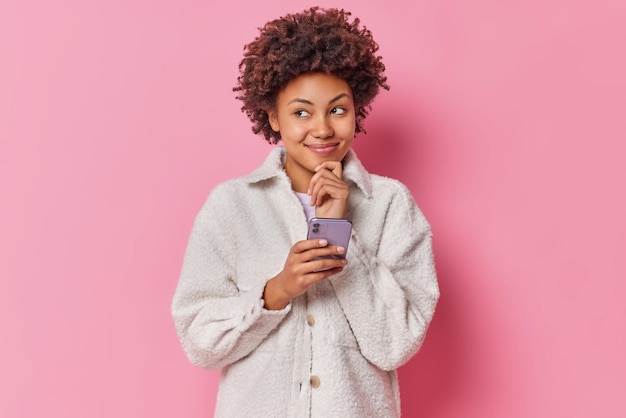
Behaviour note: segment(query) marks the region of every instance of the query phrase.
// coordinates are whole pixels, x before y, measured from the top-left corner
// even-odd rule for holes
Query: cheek
[[[286,134],[290,136],[297,136],[301,134],[305,129],[300,125],[302,124],[292,123],[286,123],[282,125],[281,124],[282,131]]]
[[[304,124],[286,122],[282,122],[280,126],[281,137],[285,140],[290,141],[300,141],[304,135],[306,137],[307,130]]]
[[[353,118],[347,118],[342,120],[340,125],[338,125],[337,129],[339,129],[341,133],[342,136],[347,138],[348,137],[352,138],[355,134],[355,119]]]

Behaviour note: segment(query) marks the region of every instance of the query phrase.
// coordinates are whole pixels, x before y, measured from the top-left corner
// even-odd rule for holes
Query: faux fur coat
[[[262,297],[265,283],[282,270],[289,250],[295,242],[306,238],[307,222],[303,209],[283,169],[285,148],[275,147],[261,167],[249,174],[218,185],[212,192],[197,216],[189,241],[178,286],[171,304],[174,322],[184,350],[193,364],[210,369],[221,368],[215,417],[396,417],[400,415],[400,401],[396,370],[418,351],[434,313],[439,294],[431,245],[430,227],[408,190],[398,181],[368,173],[351,150],[344,160],[344,179],[350,188],[347,217],[352,220],[353,230],[347,254],[348,264],[342,272],[309,288],[281,311],[266,311]]]

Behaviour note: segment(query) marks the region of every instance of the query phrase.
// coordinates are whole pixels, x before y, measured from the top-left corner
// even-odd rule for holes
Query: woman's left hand
[[[315,171],[316,171],[309,184],[308,193],[311,197],[311,205],[316,207],[314,216],[328,218],[344,218],[345,216],[349,194],[349,186],[343,181],[342,174],[342,163],[339,161],[327,161],[318,166]]]

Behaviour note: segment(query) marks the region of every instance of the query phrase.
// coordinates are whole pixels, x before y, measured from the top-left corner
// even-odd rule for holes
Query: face
[[[272,129],[279,132],[287,153],[284,170],[291,179],[293,190],[305,192],[317,166],[326,161],[341,161],[350,148],[355,134],[355,108],[351,89],[345,80],[335,76],[323,73],[305,73],[290,81],[278,95],[275,109],[268,112],[269,120]]]

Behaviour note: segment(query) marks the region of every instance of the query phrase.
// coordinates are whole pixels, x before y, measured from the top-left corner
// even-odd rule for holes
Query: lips
[[[340,145],[336,143],[334,144],[324,144],[310,145],[306,145],[307,148],[311,151],[317,154],[321,155],[325,155],[333,153],[339,146]]]

